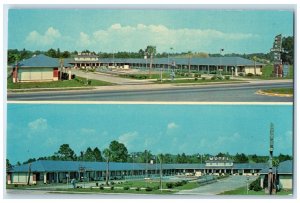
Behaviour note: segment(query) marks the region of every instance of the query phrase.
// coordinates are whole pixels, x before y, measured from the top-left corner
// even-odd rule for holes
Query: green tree
[[[294,37],[290,36],[288,37],[283,37],[282,40],[282,47],[284,51],[284,53],[282,53],[282,59],[283,63],[295,64],[294,63]]]
[[[11,163],[10,163],[9,159],[6,159],[6,171],[9,171],[12,167]]]
[[[51,48],[51,49],[48,50],[45,54],[50,57],[55,58],[57,57],[56,51],[55,50]]]
[[[111,157],[111,161],[118,162],[126,162],[128,158],[128,151],[124,144],[123,143],[119,143],[119,142],[115,140],[110,143],[109,148],[112,154]]]
[[[75,152],[70,148],[69,144],[65,144],[61,145],[57,153],[58,156],[60,160],[75,160],[76,158]]]
[[[280,153],[278,157],[279,162],[282,162],[288,160],[292,160],[292,157],[289,155],[284,155]]]
[[[70,58],[71,56],[70,52],[68,51],[64,51],[61,56],[64,58]]]
[[[148,162],[152,159],[153,155],[152,156],[151,151],[145,150],[141,155],[142,163],[150,163]]]
[[[58,47],[56,54],[56,58],[60,58],[61,57],[61,53],[59,48]]]
[[[95,147],[93,151],[94,156],[97,162],[98,161],[103,161],[103,158],[100,150],[96,147]]]
[[[238,163],[248,163],[249,161],[248,157],[243,153],[239,154],[237,153],[234,158],[235,162]]]
[[[94,161],[97,159],[95,159],[93,150],[89,147],[88,147],[83,156],[83,160],[86,161]]]
[[[106,160],[106,185],[108,185],[110,171],[109,168],[109,163],[112,158],[112,152],[109,148],[105,148],[107,149],[104,149],[103,153]]]

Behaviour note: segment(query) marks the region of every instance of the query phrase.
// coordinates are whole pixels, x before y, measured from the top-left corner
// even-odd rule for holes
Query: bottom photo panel
[[[223,196],[252,198],[257,196],[267,198],[281,197],[292,198],[295,190],[294,178],[293,105],[285,104],[252,105],[246,104],[220,104],[216,105],[204,104],[63,104],[8,103],[7,107],[6,146],[6,198],[33,198],[37,197],[72,198],[121,198],[125,196],[129,198],[186,198],[225,198]]]

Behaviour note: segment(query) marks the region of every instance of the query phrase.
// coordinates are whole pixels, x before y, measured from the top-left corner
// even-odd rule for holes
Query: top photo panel
[[[294,96],[294,9],[238,9],[154,9],[118,9],[96,8],[92,9],[46,8],[24,9],[9,8],[8,12],[7,41],[7,101],[47,101],[152,102],[293,102]]]

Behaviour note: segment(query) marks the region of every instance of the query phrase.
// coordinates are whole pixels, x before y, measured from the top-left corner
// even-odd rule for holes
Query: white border
[[[80,1],[72,1],[73,4],[68,5],[60,0],[46,0],[42,2],[37,0],[3,0],[2,5],[2,11],[5,11],[4,7],[9,8],[9,7],[20,8],[42,8],[40,7],[49,8],[93,8],[141,8],[162,9],[166,8],[195,9],[200,8],[207,9],[219,7],[221,9],[257,9],[258,5],[262,9],[289,9],[292,7],[298,10],[298,1],[294,0],[277,1],[257,0],[246,0],[242,1],[238,0],[231,1],[213,0],[209,1],[209,5],[205,4],[195,5],[200,3],[193,0],[186,0],[178,2],[171,1],[147,0],[143,0],[142,2],[135,0],[126,0],[126,3],[134,4],[136,5],[125,5],[123,0],[110,0],[109,4],[95,5],[95,4],[104,2],[90,0]],[[3,71],[0,71],[2,82],[0,82],[0,95],[2,95],[0,102],[4,105],[0,109],[0,115],[4,115],[0,119],[0,125],[1,133],[4,135],[6,124],[6,83],[4,79]],[[295,136],[294,148],[295,150],[295,156],[297,153],[297,131],[296,127],[299,123],[298,122],[296,113],[298,109],[297,100],[297,94],[295,94],[294,114],[295,124],[294,132]],[[1,40],[2,49],[0,51],[0,61],[6,61],[3,56],[7,47],[7,44],[4,48],[2,42],[7,43]],[[138,201],[149,202],[154,200],[145,199],[141,200],[137,199],[133,200],[129,199],[121,201],[127,202]],[[242,201],[236,197],[229,197],[224,201],[237,202]],[[24,202],[41,202],[37,199],[27,199],[20,201]],[[287,200],[296,202],[299,191],[299,187],[297,187],[297,194],[295,194],[294,199]],[[204,201],[210,202],[223,201],[219,199],[207,199]],[[283,199],[279,198],[277,199],[270,199],[273,202],[282,202]],[[298,70],[295,74],[296,79],[295,84],[296,86],[299,75]],[[261,200],[255,199],[255,201],[262,202],[268,202],[269,199],[265,199]],[[253,199],[247,199],[243,198],[243,201],[248,202],[253,202]],[[269,104],[266,103],[262,104],[253,104],[256,105],[278,105],[273,103]],[[183,199],[172,199],[171,202],[178,202]],[[5,33],[1,32],[0,33],[1,38],[4,39]],[[3,22],[4,15],[1,13],[0,21]],[[295,28],[295,37],[298,32],[298,25]],[[4,165],[1,161],[0,165],[3,173]],[[295,182],[298,181],[299,176],[295,173],[295,177],[297,176],[297,180],[295,179],[294,185],[296,186]],[[106,202],[114,202],[114,200],[105,199]],[[4,185],[0,184],[0,191],[3,191],[3,186]],[[82,200],[72,200],[72,202],[82,202]],[[3,176],[0,176],[0,183],[5,180],[3,180]],[[193,202],[200,202],[196,199],[194,200],[187,200]],[[297,58],[300,56],[295,57],[295,63],[297,64]],[[172,4],[176,3],[176,5],[167,5],[166,3]],[[47,202],[47,201],[52,202],[52,200],[48,200],[42,199]],[[267,3],[273,3],[277,5],[271,5]],[[5,147],[2,143],[3,139],[1,139],[1,145]],[[99,200],[91,200],[95,202],[99,202]],[[297,22],[297,16],[295,16],[296,24]],[[127,104],[133,104],[131,101]],[[169,202],[168,200],[164,200],[164,202]],[[297,162],[297,169],[298,167],[299,162]],[[8,102],[12,104],[16,102]],[[126,104],[122,102],[118,104]],[[8,199],[3,201],[8,202]],[[288,4],[295,4],[293,5],[286,5]],[[82,5],[83,2],[86,5]],[[253,5],[254,2],[257,5]],[[153,4],[151,5],[145,5],[147,4]],[[111,101],[109,104],[113,104]],[[158,102],[153,104],[159,104]],[[185,102],[180,104],[186,104]],[[11,5],[4,5],[9,4]]]

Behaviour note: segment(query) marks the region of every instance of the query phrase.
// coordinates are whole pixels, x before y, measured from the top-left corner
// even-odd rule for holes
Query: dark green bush
[[[151,191],[154,190],[150,187],[146,187],[145,191]]]
[[[123,187],[124,190],[128,190],[131,189],[127,186]]]
[[[225,80],[229,80],[230,78],[230,76],[225,76]]]
[[[104,190],[104,187],[102,186],[99,187],[100,190]]]
[[[198,79],[199,78],[195,77],[194,80],[197,81]]]
[[[206,80],[206,78],[204,77],[200,78],[203,80]]]
[[[218,77],[215,76],[211,77],[211,80],[216,80],[217,78]]]
[[[173,188],[174,187],[174,183],[169,182],[167,183],[166,184],[167,188]]]
[[[250,182],[249,189],[250,190],[258,191],[262,190],[262,187],[260,185],[260,178],[257,178],[256,180],[251,183]]]
[[[114,190],[114,186],[111,186],[110,189],[113,190]]]
[[[188,183],[188,181],[187,180],[183,180],[180,182],[184,185]]]
[[[250,77],[254,76],[254,74],[250,73],[248,73],[247,76]]]
[[[137,186],[136,191],[140,191],[140,187],[138,187]]]
[[[184,184],[181,182],[176,182],[175,185],[177,187],[182,186]]]

